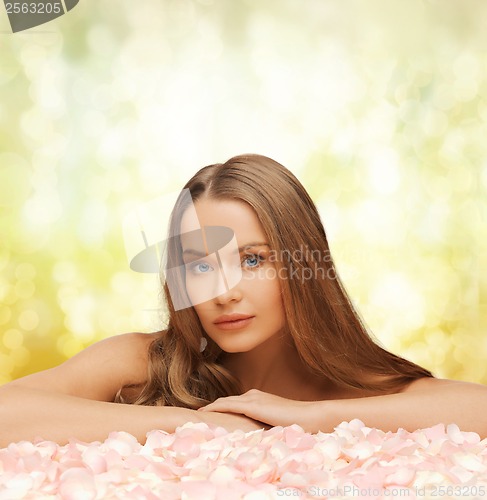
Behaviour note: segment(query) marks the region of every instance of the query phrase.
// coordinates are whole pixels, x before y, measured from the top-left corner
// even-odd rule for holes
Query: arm
[[[86,399],[60,393],[22,387],[10,387],[0,392],[0,447],[6,447],[11,442],[26,440],[32,441],[37,437],[65,445],[71,436],[86,442],[97,441],[104,441],[111,431],[125,431],[134,435],[140,443],[144,444],[147,432],[154,429],[160,429],[173,433],[177,427],[189,421],[196,422],[201,421],[195,411],[189,409],[173,407],[155,407],[120,404]]]
[[[391,431],[396,432],[400,428],[412,432],[418,429],[429,427],[441,423],[447,425],[451,423],[457,424],[461,431],[467,431],[476,432],[483,439],[487,437],[487,386],[479,384],[443,379],[431,379],[427,378],[414,381],[404,392],[388,395],[352,399],[321,401],[317,403],[321,408],[321,415],[316,422],[316,428],[325,431],[330,431],[329,426],[334,427],[345,421],[359,419],[368,427],[378,428],[386,432]],[[326,429],[322,428],[322,421],[327,421]]]
[[[174,407],[159,407],[118,404],[112,402],[118,389],[127,384],[142,384],[147,378],[147,347],[153,336],[145,334],[124,334],[109,338],[93,344],[59,366],[21,378],[0,387],[0,447],[5,447],[11,442],[22,440],[33,440],[37,437],[66,444],[71,436],[87,442],[104,440],[111,431],[125,431],[134,435],[140,443],[145,443],[146,433],[156,428],[174,433],[175,428],[189,421],[220,425],[228,430],[241,429],[245,431],[264,427],[264,425],[245,417],[218,413],[204,416],[194,410]]]
[[[320,401],[301,401],[291,400],[253,389],[241,395],[222,398],[200,409],[202,413],[222,412],[231,412],[247,416],[274,426],[287,426],[298,423],[306,432],[332,432],[341,422],[360,419],[366,426],[394,432],[401,428],[411,432],[441,423],[456,423],[461,431],[470,431],[478,433],[482,439],[487,437],[487,386],[479,384],[432,378],[417,379],[401,392],[393,394],[350,399],[340,399]]]

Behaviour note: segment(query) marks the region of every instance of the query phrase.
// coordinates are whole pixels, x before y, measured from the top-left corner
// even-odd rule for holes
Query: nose
[[[214,298],[215,303],[220,304],[218,305],[223,305],[230,302],[239,302],[242,298],[242,293],[238,285],[234,287],[219,295]]]

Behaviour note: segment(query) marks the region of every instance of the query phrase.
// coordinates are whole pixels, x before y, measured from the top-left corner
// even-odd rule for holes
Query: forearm
[[[37,437],[63,444],[67,444],[71,436],[86,442],[103,441],[111,431],[125,431],[135,436],[140,443],[145,444],[146,433],[154,429],[161,429],[173,433],[177,427],[189,421],[198,422],[202,420],[198,412],[189,409],[174,407],[160,407],[120,404],[91,400],[63,394],[20,387],[13,387],[8,389],[3,388],[0,392],[0,447],[5,447],[11,442],[23,440],[33,440]]]
[[[395,432],[400,428],[412,432],[418,429],[429,427],[441,423],[447,425],[451,423],[457,424],[461,431],[469,431],[478,433],[482,439],[487,437],[487,387],[479,384],[465,383],[459,382],[439,387],[433,391],[424,391],[351,399],[323,401],[318,403],[321,407],[322,421],[318,423],[318,428],[325,432],[329,432],[343,421],[349,421],[353,419],[359,419],[368,427]]]

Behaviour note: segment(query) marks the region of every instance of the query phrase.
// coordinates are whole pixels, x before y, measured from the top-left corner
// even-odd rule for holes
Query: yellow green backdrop
[[[157,277],[137,274],[128,268],[121,221],[135,205],[180,188],[199,167],[252,151],[270,156],[290,168],[305,185],[319,207],[338,269],[367,324],[385,347],[432,370],[437,376],[487,383],[487,61],[487,3],[468,0],[428,1],[230,0],[82,0],[71,12],[47,24],[12,35],[2,6],[0,18],[0,383],[58,364],[95,341],[121,332],[158,330],[160,324]]]

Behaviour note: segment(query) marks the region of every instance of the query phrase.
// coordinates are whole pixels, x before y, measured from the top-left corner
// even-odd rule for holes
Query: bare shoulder
[[[449,386],[455,386],[462,385],[468,388],[472,387],[483,388],[487,388],[487,387],[481,384],[449,379],[444,379],[429,377],[424,377],[415,380],[411,383],[401,392],[406,393],[428,391],[434,390],[439,388],[443,388]]]
[[[25,387],[58,392],[88,399],[104,401],[113,401],[115,395],[120,388],[126,385],[138,385],[146,382],[148,374],[148,349],[151,342],[156,338],[158,334],[126,333],[106,338],[91,345],[60,365],[49,369],[20,378],[8,384],[10,386]]]

